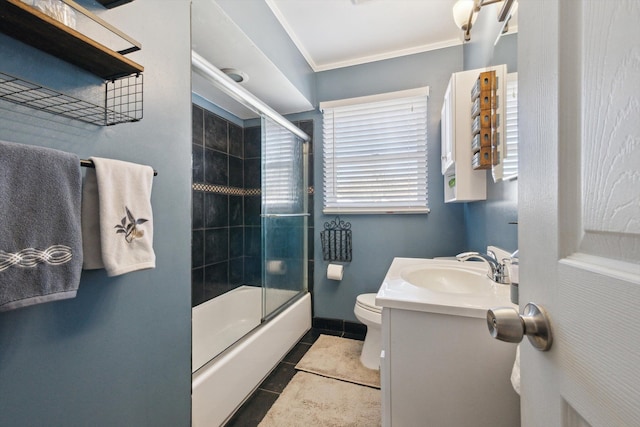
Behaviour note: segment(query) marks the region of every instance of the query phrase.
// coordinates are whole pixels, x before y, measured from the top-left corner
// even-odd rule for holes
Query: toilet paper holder
[[[320,232],[320,236],[322,244],[323,260],[328,261],[351,262],[352,258],[352,238],[351,223],[343,221],[337,216],[335,220],[324,223],[324,230]]]

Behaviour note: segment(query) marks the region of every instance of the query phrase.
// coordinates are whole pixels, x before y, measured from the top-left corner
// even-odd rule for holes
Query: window
[[[506,155],[503,166],[503,180],[508,180],[517,178],[518,172],[518,86],[517,73],[511,73],[507,75],[506,96],[506,126],[505,130],[506,138]]]
[[[263,213],[296,213],[305,212],[304,194],[306,183],[303,178],[303,166],[304,146],[303,142],[288,130],[268,118],[264,118],[262,122],[262,139],[263,147],[262,154],[263,158],[262,173]]]
[[[428,213],[427,168],[427,109],[428,87],[413,90],[321,103],[320,107],[323,113],[323,141],[324,213]]]

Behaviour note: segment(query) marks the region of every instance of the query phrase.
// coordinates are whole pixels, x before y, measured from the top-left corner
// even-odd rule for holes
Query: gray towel
[[[51,149],[0,141],[0,217],[2,222],[0,228],[0,312],[36,304],[75,297],[79,284],[82,264],[81,211],[81,176],[79,159],[75,155]]]

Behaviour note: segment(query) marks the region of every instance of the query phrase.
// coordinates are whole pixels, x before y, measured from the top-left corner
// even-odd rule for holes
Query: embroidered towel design
[[[41,263],[46,263],[50,265],[60,265],[69,262],[73,256],[71,248],[63,245],[54,245],[44,250],[40,250],[32,248],[24,249],[16,253],[6,253],[0,249],[0,272],[14,266],[26,268],[32,268]]]
[[[116,228],[116,233],[121,233],[125,234],[124,238],[127,243],[131,243],[135,238],[140,238],[144,236],[144,230],[138,228],[138,224],[139,225],[143,224],[149,220],[141,218],[136,219],[127,207],[125,205],[125,208],[127,215],[121,219],[121,223],[116,225],[114,228]],[[126,222],[128,217],[129,223]]]
[[[105,268],[109,276],[115,276],[139,270],[155,267],[155,254],[153,248],[153,219],[151,203],[151,193],[153,177],[153,169],[147,166],[116,160],[91,157],[96,169],[87,169],[83,191],[82,212],[83,246],[85,252],[84,269]]]
[[[81,174],[79,158],[75,155],[52,149],[0,141],[0,312],[41,303],[75,297],[79,285],[83,255],[82,251],[80,217],[81,191]]]

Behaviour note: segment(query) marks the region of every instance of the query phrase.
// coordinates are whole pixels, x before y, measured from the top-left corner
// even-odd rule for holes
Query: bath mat
[[[258,427],[297,427],[301,426],[344,427],[352,427],[361,426],[372,427],[381,425],[381,394],[380,390],[333,379],[305,372],[298,372],[292,379],[286,387],[260,423]]]
[[[380,388],[380,376],[378,370],[369,369],[363,366],[359,360],[363,344],[362,341],[326,335],[320,335],[320,336],[295,367],[296,369],[357,384],[364,385],[371,387]]]

